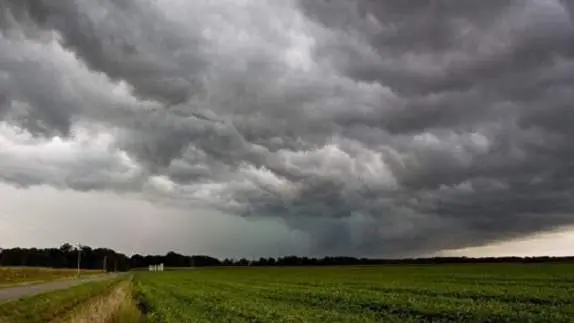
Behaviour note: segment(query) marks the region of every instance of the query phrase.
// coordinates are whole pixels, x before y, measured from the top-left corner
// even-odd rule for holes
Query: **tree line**
[[[165,267],[202,267],[225,266],[333,266],[356,265],[427,264],[486,263],[531,263],[554,262],[574,262],[574,257],[491,257],[485,258],[451,257],[418,258],[404,259],[383,259],[344,257],[331,257],[315,258],[294,256],[261,258],[257,259],[220,259],[204,255],[187,256],[172,251],[164,255],[144,255],[136,254],[129,257],[124,254],[105,248],[92,248],[88,246],[75,247],[67,243],[57,248],[20,248],[0,249],[0,266],[25,266],[63,268],[76,268],[79,264],[81,269],[100,269],[106,271],[123,271],[140,268],[145,269],[150,265],[163,263]]]
[[[13,248],[0,250],[0,266],[22,266],[41,267],[64,268],[77,268],[79,262],[81,269],[99,269],[107,271],[124,271],[130,269],[130,259],[125,255],[117,252],[111,249],[103,248],[92,248],[88,246],[75,247],[68,243],[56,248]]]

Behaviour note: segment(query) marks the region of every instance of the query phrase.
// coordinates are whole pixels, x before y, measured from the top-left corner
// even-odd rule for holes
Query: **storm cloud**
[[[156,205],[192,213],[197,208],[207,218],[210,212],[249,219],[282,223],[298,235],[306,235],[311,255],[409,256],[480,245],[574,225],[574,37],[573,8],[569,1],[551,0],[376,0],[246,0],[242,1],[124,0],[3,0],[0,5],[0,180],[24,190],[40,185],[75,191],[137,195]]]

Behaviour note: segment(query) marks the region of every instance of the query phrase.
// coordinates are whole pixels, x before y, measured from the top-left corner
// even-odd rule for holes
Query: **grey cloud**
[[[557,57],[572,57],[572,23],[557,1],[536,2],[532,1],[405,1],[359,1],[351,3],[344,1],[301,1],[308,15],[326,25],[340,31],[336,37],[317,46],[318,55],[332,58],[346,74],[358,80],[373,81],[389,86],[397,93],[405,93],[404,109],[395,109],[389,113],[385,110],[355,121],[383,127],[393,132],[419,131],[427,127],[456,126],[489,115],[496,103],[508,99],[514,101],[529,101],[545,88],[538,76],[541,71],[552,67]],[[332,13],[323,7],[334,9],[338,6],[351,8],[338,11],[347,13],[345,19],[334,19]],[[380,28],[367,32],[363,26],[373,19]],[[362,35],[363,39],[348,36],[350,31]]]
[[[12,139],[15,130],[6,130],[0,139],[17,147],[0,155],[11,164],[0,171],[3,181],[28,185],[44,183],[81,190],[95,189],[135,192],[159,204],[170,203],[187,210],[199,206],[252,219],[286,223],[295,232],[309,234],[309,254],[344,254],[382,256],[404,256],[488,243],[574,224],[574,207],[569,199],[573,187],[572,113],[574,70],[574,26],[565,1],[338,1],[291,1],[206,4],[172,0],[152,1],[4,1],[0,17],[9,17],[0,29],[0,115],[6,127],[24,129],[48,142],[57,134],[69,142],[74,158],[45,160],[51,171],[34,165],[14,171],[24,156],[17,151],[28,144]],[[73,131],[91,124],[110,136],[108,149],[91,154],[73,143],[78,140]],[[42,46],[50,49],[45,56],[33,54]]]
[[[58,138],[45,139],[32,137],[10,127],[0,126],[0,167],[3,171],[0,175],[0,179],[26,187],[45,184],[64,189],[68,188],[80,191],[86,191],[112,189],[118,192],[130,192],[143,186],[146,180],[146,172],[138,165],[134,163],[121,151],[114,148],[111,134],[95,136],[88,131],[77,132],[75,141]]]
[[[153,5],[147,2],[115,1],[74,1],[70,2],[30,1],[8,1],[15,12],[24,12],[24,16],[33,21],[42,28],[53,29],[61,34],[63,45],[73,50],[92,69],[104,72],[109,77],[115,80],[124,80],[133,85],[136,94],[170,104],[187,101],[201,85],[197,77],[208,62],[201,59],[199,55],[201,51],[197,31],[192,29],[181,34],[176,25],[154,10]]]

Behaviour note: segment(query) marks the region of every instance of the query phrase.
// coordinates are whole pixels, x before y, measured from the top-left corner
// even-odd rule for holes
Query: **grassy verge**
[[[18,300],[0,304],[0,322],[5,323],[19,323],[62,322],[61,318],[69,315],[69,313],[79,306],[100,295],[104,295],[110,293],[124,278],[119,278],[95,282],[87,283],[67,289],[57,291],[34,296]]]
[[[0,288],[4,288],[40,283],[76,277],[76,269],[56,269],[50,268],[28,267],[0,267]],[[82,276],[87,276],[101,274],[102,272],[98,270],[82,270]]]
[[[113,313],[112,317],[108,321],[108,323],[138,323],[145,322],[145,317],[141,310],[140,305],[138,302],[138,296],[135,294],[132,281],[130,281],[128,286],[129,288],[128,294],[117,310]]]
[[[131,323],[142,322],[143,318],[136,304],[132,294],[132,284],[131,279],[122,281],[113,287],[109,292],[103,293],[82,304],[71,311],[65,316],[57,320],[58,322],[81,323],[105,323],[112,322]]]

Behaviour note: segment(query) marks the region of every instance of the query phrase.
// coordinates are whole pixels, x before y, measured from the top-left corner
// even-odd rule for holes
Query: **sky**
[[[0,2],[0,246],[52,247],[67,242],[114,248],[127,254],[176,252],[231,257],[347,255],[373,257],[411,257],[429,255],[573,255],[574,229],[574,3],[566,0],[149,0],[4,0]]]

